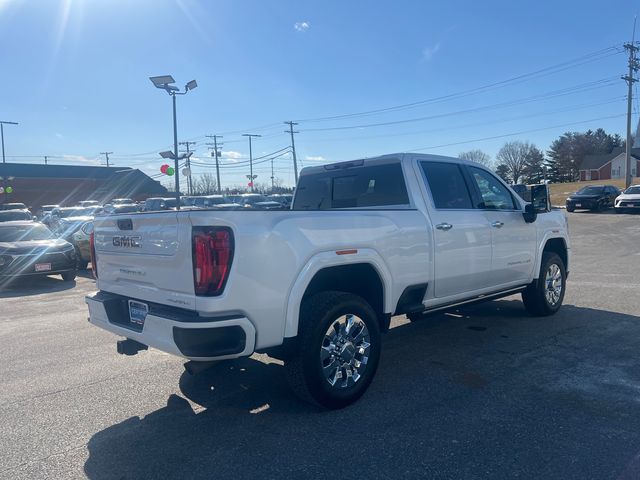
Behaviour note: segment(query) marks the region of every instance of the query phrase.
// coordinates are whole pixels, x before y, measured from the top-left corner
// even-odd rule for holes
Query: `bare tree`
[[[486,167],[490,167],[492,163],[491,161],[491,157],[483,151],[478,149],[474,149],[466,152],[462,152],[458,154],[459,158],[467,160],[476,162]]]
[[[217,193],[217,183],[215,175],[207,172],[199,175],[198,177],[194,177],[193,182],[193,190],[195,195],[209,195]]]
[[[522,176],[523,176],[529,155],[533,146],[527,142],[518,141],[508,142],[497,152],[496,158],[499,164],[505,166],[511,180],[515,184],[517,184]]]

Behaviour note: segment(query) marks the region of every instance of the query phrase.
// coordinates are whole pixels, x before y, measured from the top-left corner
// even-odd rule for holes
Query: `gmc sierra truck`
[[[341,408],[357,400],[369,386],[379,365],[382,333],[388,330],[391,316],[405,314],[413,321],[430,312],[521,293],[525,309],[533,315],[552,315],[562,306],[569,266],[570,248],[566,215],[550,208],[545,186],[533,187],[528,204],[491,171],[475,163],[453,158],[418,154],[395,154],[302,169],[291,211],[256,211],[185,210],[96,217],[91,246],[98,291],[86,298],[92,324],[125,338],[118,343],[118,352],[132,355],[148,346],[198,362],[244,357],[260,351],[282,360],[293,390],[305,399],[327,408]]]

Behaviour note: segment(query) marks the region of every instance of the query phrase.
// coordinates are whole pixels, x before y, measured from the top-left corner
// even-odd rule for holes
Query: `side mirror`
[[[531,203],[536,213],[545,213],[551,211],[550,199],[548,185],[544,184],[539,185],[533,185],[531,188]]]
[[[525,204],[525,209],[523,213],[523,216],[526,223],[532,223],[536,221],[537,217],[537,212],[533,204],[529,203]]]

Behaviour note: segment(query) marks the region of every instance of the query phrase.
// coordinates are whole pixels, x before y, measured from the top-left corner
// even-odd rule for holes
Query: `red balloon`
[[[167,170],[169,167],[169,165],[167,164],[163,164],[160,169],[161,173],[166,174]]]

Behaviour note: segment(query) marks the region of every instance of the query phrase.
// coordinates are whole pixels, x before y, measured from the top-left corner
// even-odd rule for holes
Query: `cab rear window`
[[[293,208],[295,210],[321,210],[347,208],[378,207],[393,206],[405,206],[410,204],[400,163],[330,170],[314,174],[305,175],[300,178],[297,188]]]

